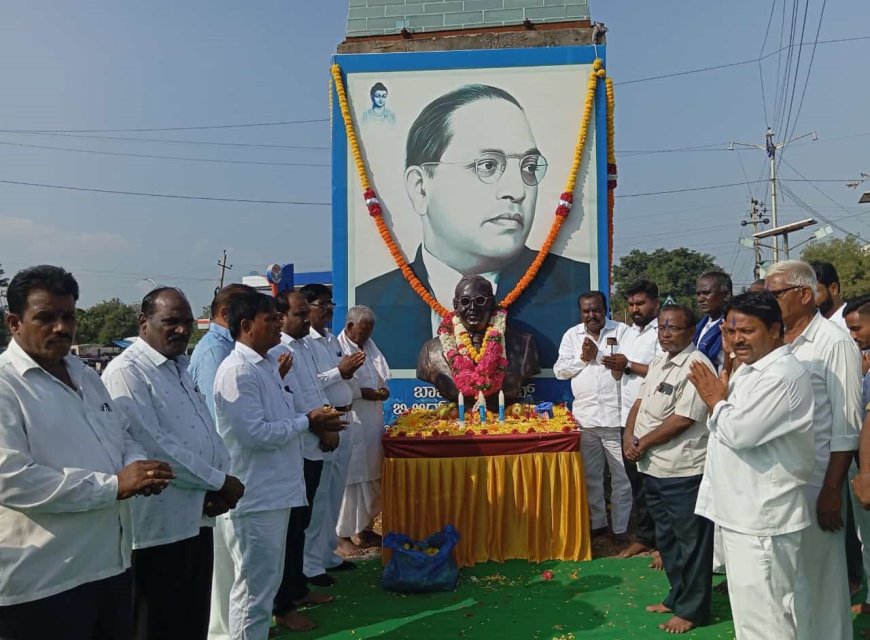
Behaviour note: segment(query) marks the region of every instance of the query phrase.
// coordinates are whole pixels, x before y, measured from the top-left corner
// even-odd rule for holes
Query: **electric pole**
[[[812,135],[812,141],[819,139],[814,131],[795,137],[787,141],[776,143],[774,141],[775,132],[768,126],[765,136],[765,144],[761,145],[748,143],[736,142],[731,142],[729,146],[729,150],[734,150],[735,145],[742,147],[760,149],[766,151],[769,159],[769,175],[771,198],[771,204],[772,222],[775,229],[778,225],[777,197],[776,156],[776,152],[780,149],[791,143]],[[773,247],[773,262],[779,261],[779,240],[778,236],[773,236],[774,240]]]
[[[222,289],[224,285],[225,272],[232,269],[234,265],[227,265],[227,251],[223,249],[223,256],[222,260],[217,263],[220,268],[220,282],[218,290]]]
[[[741,220],[740,225],[744,227],[750,224],[753,228],[752,247],[754,251],[755,257],[753,272],[754,280],[760,279],[760,269],[762,261],[761,247],[759,239],[753,236],[758,232],[759,225],[770,224],[770,219],[765,216],[767,209],[764,203],[751,198],[751,208],[748,220]]]

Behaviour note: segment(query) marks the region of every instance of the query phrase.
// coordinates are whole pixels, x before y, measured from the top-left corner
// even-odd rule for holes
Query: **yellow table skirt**
[[[421,539],[449,524],[453,524],[462,537],[456,548],[456,560],[460,567],[491,560],[500,561],[521,558],[536,562],[555,559],[580,561],[592,558],[588,509],[582,462],[579,452],[564,452],[446,458],[385,458],[382,480],[383,531],[404,533],[415,539]],[[389,556],[385,549],[384,563]]]

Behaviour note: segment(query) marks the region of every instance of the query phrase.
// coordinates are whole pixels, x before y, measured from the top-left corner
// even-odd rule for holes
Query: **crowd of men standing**
[[[374,314],[364,306],[349,309],[347,324],[337,337],[328,330],[334,306],[328,286],[312,285],[271,297],[243,285],[231,285],[217,292],[211,308],[212,324],[188,361],[186,354],[195,321],[184,292],[172,287],[155,288],[142,300],[138,340],[111,363],[101,377],[69,354],[76,328],[77,281],[63,268],[45,265],[19,271],[7,287],[8,322],[13,338],[0,363],[0,638],[42,640],[46,638],[184,640],[266,640],[272,623],[301,632],[315,625],[299,608],[331,602],[332,596],[309,590],[308,585],[330,587],[336,580],[326,572],[355,568],[346,558],[380,542],[370,527],[380,508],[382,401],[388,394],[389,368],[373,341]]]
[[[622,558],[653,550],[653,567],[665,569],[671,588],[663,599],[647,607],[647,612],[671,615],[659,628],[670,633],[683,633],[710,621],[712,573],[724,572],[738,639],[847,639],[852,637],[850,598],[862,571],[870,580],[870,428],[865,428],[870,389],[870,295],[846,302],[841,299],[837,273],[831,264],[782,261],[740,295],[733,295],[731,278],[723,272],[708,272],[697,278],[696,305],[703,315],[699,320],[691,308],[677,304],[659,305],[657,285],[640,279],[624,293],[633,323],[631,327],[607,318],[607,300],[602,292],[592,291],[579,296],[581,323],[566,332],[554,370],[557,377],[571,381],[574,414],[582,426],[581,442],[593,536],[609,531],[603,472],[606,459],[610,477],[610,528],[615,541],[628,544],[629,516],[634,508],[635,540],[622,551]],[[858,550],[854,560],[847,564],[847,548]],[[856,612],[870,613],[870,603],[855,607]]]
[[[380,542],[370,525],[380,509],[382,403],[389,395],[390,367],[372,339],[375,316],[367,307],[352,307],[338,336],[328,330],[334,305],[329,288],[315,284],[269,297],[241,284],[220,289],[211,306],[212,324],[189,360],[185,357],[195,319],[183,291],[159,287],[142,299],[138,339],[99,376],[69,354],[75,333],[78,284],[63,268],[43,265],[18,272],[7,289],[11,342],[0,362],[0,639],[91,638],[265,640],[273,623],[301,632],[315,625],[299,608],[330,603],[331,596],[308,588],[335,584],[331,571],[355,567],[345,558]],[[701,318],[688,306],[660,303],[656,283],[640,279],[625,292],[632,326],[609,319],[606,295],[595,290],[579,296],[580,324],[566,331],[553,372],[572,386],[594,536],[611,532],[628,556],[656,549],[652,564],[665,569],[671,590],[646,610],[671,616],[659,626],[668,633],[682,633],[709,622],[713,571],[725,572],[737,638],[851,639],[850,584],[870,575],[870,548],[851,541],[870,537],[870,428],[862,429],[870,394],[870,295],[843,302],[832,265],[777,262],[748,292],[734,296],[729,275],[712,271],[697,278],[696,299]],[[605,492],[605,465],[610,475],[609,513]],[[628,539],[632,509],[635,513],[635,541]]]

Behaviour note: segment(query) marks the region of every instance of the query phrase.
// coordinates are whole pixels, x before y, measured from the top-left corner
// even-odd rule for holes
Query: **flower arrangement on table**
[[[495,414],[487,414],[485,420],[481,421],[481,414],[477,411],[470,411],[467,419],[460,421],[457,404],[449,403],[433,409],[414,409],[401,414],[387,430],[388,437],[416,437],[414,438],[485,436],[530,433],[556,433],[576,431],[579,427],[570,410],[562,405],[552,406],[552,418],[547,412],[539,413],[535,410],[535,405],[520,403],[509,405],[502,420]]]

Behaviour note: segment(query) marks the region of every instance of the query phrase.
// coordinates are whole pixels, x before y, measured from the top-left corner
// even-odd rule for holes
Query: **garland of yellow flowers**
[[[557,237],[573,205],[573,196],[585,146],[594,105],[595,95],[599,79],[605,81],[606,89],[607,120],[608,203],[609,265],[612,265],[613,201],[613,191],[616,185],[616,171],[613,129],[614,94],[612,81],[608,78],[601,59],[595,58],[589,77],[581,125],[571,167],[564,191],[561,195],[550,230],[534,260],[516,286],[500,301],[499,306],[505,309],[515,302],[535,278]],[[451,313],[432,296],[410,267],[384,220],[378,198],[370,183],[351,115],[340,66],[333,63],[331,71],[347,137],[368,210],[393,259],[412,288],[433,310],[443,317]]]

